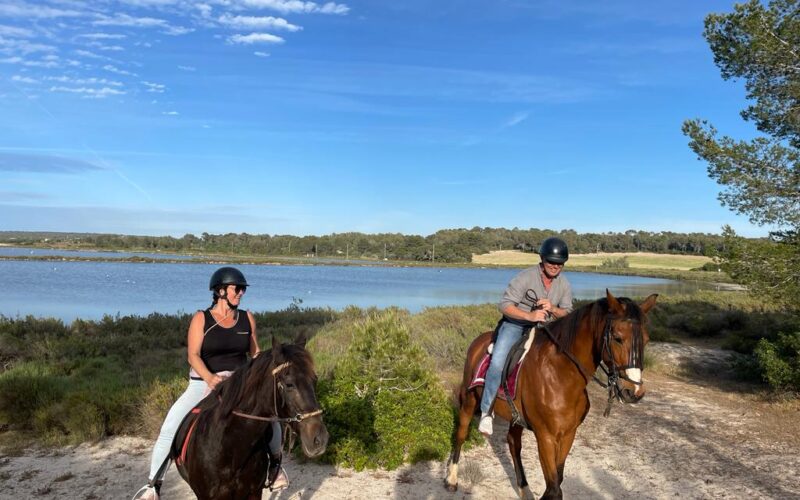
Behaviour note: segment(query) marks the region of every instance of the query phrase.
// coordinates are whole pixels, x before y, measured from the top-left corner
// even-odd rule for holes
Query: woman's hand
[[[213,374],[206,382],[207,382],[207,384],[211,390],[215,390],[216,386],[225,379],[215,374]]]

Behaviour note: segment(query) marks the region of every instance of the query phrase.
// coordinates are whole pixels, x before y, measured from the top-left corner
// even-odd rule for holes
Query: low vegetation
[[[302,309],[296,304],[282,311],[256,314],[263,344],[272,334],[287,342],[301,331],[311,339],[307,345],[315,358],[320,382],[318,391],[332,438],[326,460],[359,468],[393,468],[405,462],[446,456],[454,420],[453,391],[459,382],[466,349],[476,334],[494,327],[499,316],[495,306],[489,305],[429,308],[415,315],[399,309],[380,310],[351,307],[339,312],[326,309]],[[145,317],[106,317],[99,321],[76,321],[68,325],[53,319],[0,317],[0,444],[22,438],[50,444],[76,443],[122,433],[154,437],[167,410],[186,384],[185,333],[190,316],[153,314]],[[661,297],[649,320],[652,341],[710,342],[745,354],[737,369],[742,378],[758,381],[777,391],[800,391],[800,322],[797,317],[755,300],[740,292],[699,292],[693,295]],[[647,365],[658,362],[650,357]]]

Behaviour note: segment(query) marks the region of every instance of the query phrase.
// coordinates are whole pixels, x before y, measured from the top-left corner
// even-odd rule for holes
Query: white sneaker
[[[159,500],[159,496],[155,488],[151,486],[146,485],[138,490],[134,496],[132,500]]]
[[[489,414],[483,414],[480,419],[478,429],[484,436],[488,437],[493,434],[493,417]]]

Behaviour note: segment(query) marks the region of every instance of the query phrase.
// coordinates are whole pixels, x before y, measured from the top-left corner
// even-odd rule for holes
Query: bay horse
[[[324,454],[329,437],[315,393],[316,376],[311,355],[305,349],[305,340],[302,336],[292,344],[281,345],[273,336],[272,350],[263,352],[222,382],[187,416],[176,434],[170,454],[180,474],[200,500],[223,499],[260,499],[267,479],[269,463],[268,444],[272,436],[272,422],[289,423],[299,435],[303,452],[310,458]]]
[[[540,462],[546,485],[542,499],[562,498],[561,484],[564,478],[564,466],[578,427],[586,417],[590,406],[587,385],[593,378],[605,386],[594,374],[601,365],[608,376],[609,397],[607,415],[614,398],[627,403],[637,403],[646,394],[642,378],[644,347],[649,340],[646,324],[646,315],[656,303],[657,294],[650,295],[641,305],[625,297],[616,298],[606,289],[606,297],[588,304],[549,324],[536,329],[532,345],[520,368],[513,408],[503,399],[495,399],[494,414],[512,423],[514,414],[521,418],[510,425],[507,440],[513,461],[518,491],[521,498],[532,498],[521,460],[521,450],[523,425],[533,430],[537,442]],[[478,364],[487,350],[493,332],[485,332],[474,340],[468,350],[459,394],[460,408],[453,449],[448,467],[445,483],[449,491],[456,491],[460,452],[473,417],[479,409],[483,387],[468,389]]]

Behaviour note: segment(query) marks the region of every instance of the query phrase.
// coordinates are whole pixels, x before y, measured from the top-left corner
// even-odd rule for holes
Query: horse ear
[[[658,294],[651,294],[645,301],[640,304],[640,307],[643,313],[647,314],[655,305]]]
[[[614,313],[618,315],[624,315],[624,307],[620,303],[611,293],[608,289],[606,289],[607,299],[609,306],[609,310]]]
[[[294,341],[294,344],[300,347],[305,348],[307,342],[307,338],[305,332],[300,332],[297,336]]]
[[[277,360],[279,358],[279,354],[281,350],[281,344],[279,340],[273,334],[272,339],[272,353],[273,359]]]

